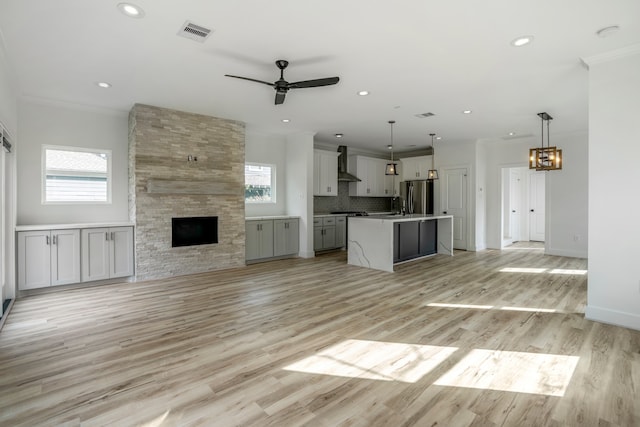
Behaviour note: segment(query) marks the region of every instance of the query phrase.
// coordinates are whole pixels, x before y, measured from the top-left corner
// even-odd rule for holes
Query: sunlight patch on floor
[[[579,360],[578,356],[571,356],[490,350],[474,349],[458,363],[434,383],[435,385],[481,389],[554,396],[563,396]]]
[[[456,351],[457,347],[447,347],[348,339],[300,361],[284,367],[285,370],[334,376],[414,383],[436,367]]]
[[[453,308],[468,309],[493,310],[515,311],[532,312],[538,312],[555,313],[559,312],[558,310],[545,308],[525,307],[500,306],[480,305],[463,304],[443,303],[430,303],[426,306],[433,307]]]
[[[506,267],[499,270],[499,272],[514,273],[525,273],[540,274],[546,272],[550,274],[580,275],[586,275],[588,271],[580,269],[558,269],[538,268],[516,267]]]

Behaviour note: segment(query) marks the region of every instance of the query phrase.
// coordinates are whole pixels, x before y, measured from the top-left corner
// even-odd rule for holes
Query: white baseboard
[[[546,255],[561,256],[586,259],[589,257],[587,251],[576,251],[561,249],[549,248],[545,253]]]
[[[308,252],[306,251],[300,251],[298,255],[299,257],[304,258],[311,258],[315,257],[315,252],[313,251]]]
[[[591,320],[607,324],[624,327],[636,330],[640,330],[640,315],[636,314],[617,311],[599,307],[587,306],[585,312],[585,319]]]

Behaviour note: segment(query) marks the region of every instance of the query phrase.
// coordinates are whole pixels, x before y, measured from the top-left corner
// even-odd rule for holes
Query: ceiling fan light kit
[[[541,147],[533,148],[529,149],[529,169],[534,169],[539,171],[556,170],[562,170],[562,150],[557,148],[556,146],[550,146],[549,131],[549,122],[554,119],[546,112],[536,114],[541,118]],[[547,125],[547,145],[544,144],[544,125],[545,121]]]
[[[226,74],[224,76],[251,81],[267,85],[272,87],[276,90],[275,101],[275,105],[283,104],[287,93],[291,89],[296,89],[317,87],[333,85],[337,84],[339,81],[339,77],[332,77],[294,82],[288,82],[283,78],[284,70],[288,67],[289,62],[285,60],[276,60],[275,63],[280,70],[280,79],[272,83],[261,80],[245,77]]]

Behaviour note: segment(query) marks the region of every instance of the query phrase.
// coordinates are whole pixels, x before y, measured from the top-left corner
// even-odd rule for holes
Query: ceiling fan
[[[235,78],[247,80],[265,84],[272,87],[276,90],[275,105],[278,105],[284,103],[285,97],[289,89],[309,88],[332,85],[338,83],[340,77],[333,77],[309,80],[288,83],[283,76],[284,70],[289,64],[289,62],[285,60],[278,60],[274,62],[280,70],[280,79],[272,83],[251,78],[226,74],[225,76]]]

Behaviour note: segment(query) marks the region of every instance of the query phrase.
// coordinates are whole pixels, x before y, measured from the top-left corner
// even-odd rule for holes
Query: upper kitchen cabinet
[[[387,161],[382,159],[356,155],[349,158],[350,166],[350,172],[358,177],[362,181],[349,183],[349,195],[360,197],[392,197],[393,189],[388,184],[385,173],[385,169]]]
[[[338,196],[338,159],[339,153],[330,151],[320,150],[314,150],[314,196]]]
[[[416,180],[424,180],[428,178],[428,170],[431,169],[432,160],[432,156],[428,155],[429,156],[424,156],[405,158],[401,159],[402,167],[402,172],[401,176],[403,181]]]

